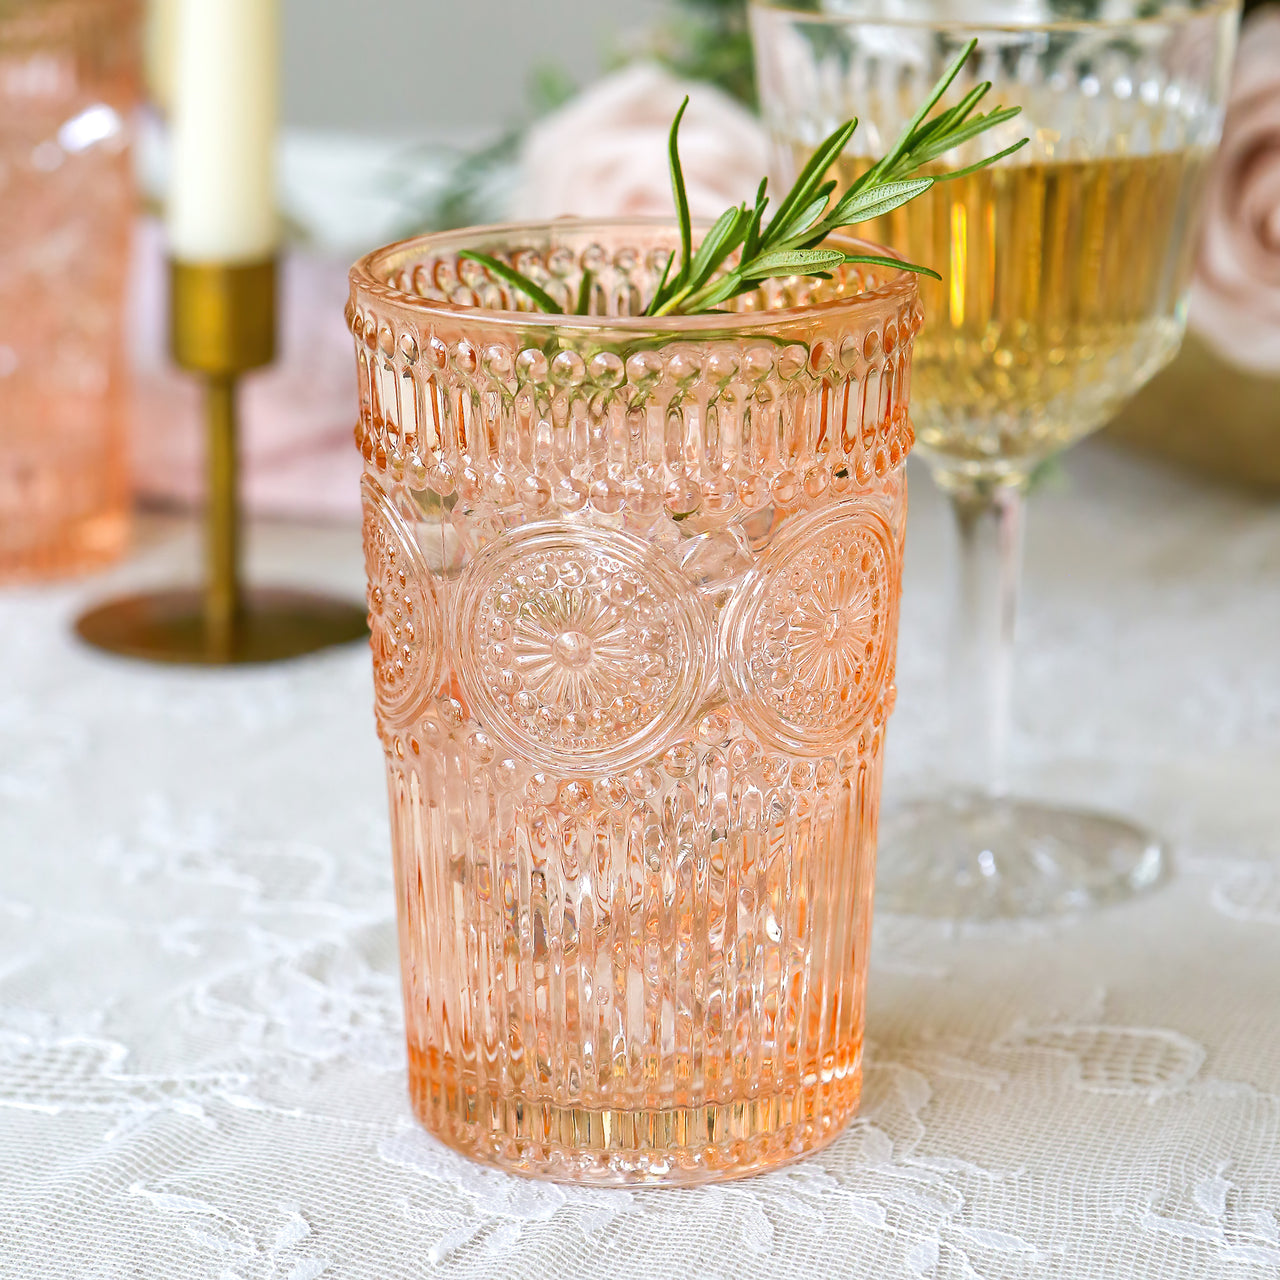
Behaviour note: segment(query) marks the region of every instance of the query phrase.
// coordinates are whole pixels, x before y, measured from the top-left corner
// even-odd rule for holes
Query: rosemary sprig
[[[695,252],[685,183],[678,151],[678,131],[689,98],[678,109],[669,134],[669,156],[673,194],[680,234],[680,250],[672,252],[645,314],[652,317],[705,313],[775,277],[802,275],[826,279],[842,264],[859,263],[912,271],[939,279],[938,273],[925,266],[875,254],[854,254],[823,244],[829,235],[843,227],[884,215],[921,195],[938,182],[957,179],[1006,157],[1028,143],[1026,137],[992,156],[961,168],[925,175],[921,171],[948,152],[1019,115],[1020,107],[997,107],[983,114],[976,110],[992,87],[989,81],[974,86],[955,106],[931,115],[978,43],[972,39],[949,67],[885,155],[837,196],[838,182],[825,176],[852,139],[858,120],[845,121],[820,144],[766,225],[767,179],[761,181],[752,207],[744,204],[726,209],[709,229]],[[537,284],[498,259],[469,249],[458,256],[481,263],[548,313],[563,314],[563,309]],[[584,278],[577,300],[577,314],[586,314],[591,290],[590,278]]]
[[[509,265],[489,255],[477,251],[464,249],[458,252],[458,259],[474,261],[484,266],[493,274],[525,294],[543,311],[550,314],[563,314],[563,309],[545,290]]]

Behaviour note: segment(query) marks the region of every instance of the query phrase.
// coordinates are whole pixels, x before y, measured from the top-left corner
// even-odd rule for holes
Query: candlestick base
[[[176,363],[204,378],[209,478],[206,505],[206,581],[202,590],[176,589],[128,597],[100,604],[75,623],[80,638],[103,651],[151,662],[212,666],[275,662],[368,637],[365,611],[351,603],[289,589],[243,589],[238,565],[241,524],[237,491],[236,377],[270,362],[275,350],[275,263],[266,260],[240,264],[171,262],[171,347]]]
[[[369,638],[365,611],[345,601],[297,590],[268,588],[247,591],[229,637],[221,637],[206,622],[204,593],[197,590],[175,589],[120,598],[85,613],[75,624],[79,636],[92,646],[120,656],[179,665],[221,666],[272,662],[306,655],[326,648]]]

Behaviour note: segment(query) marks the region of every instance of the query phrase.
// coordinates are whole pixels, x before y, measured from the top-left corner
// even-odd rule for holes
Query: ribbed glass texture
[[[412,1099],[425,1126],[467,1154],[523,1173],[593,1182],[693,1182],[765,1169],[831,1139],[857,1107],[876,824],[885,723],[891,709],[904,518],[910,355],[921,312],[908,274],[847,268],[830,281],[775,281],[727,315],[653,321],[639,315],[678,236],[663,224],[554,224],[430,236],[371,255],[355,267],[349,316],[360,375],[365,531],[379,733],[387,755]],[[469,246],[504,255],[570,307],[589,269],[590,316],[547,317],[457,251]]]

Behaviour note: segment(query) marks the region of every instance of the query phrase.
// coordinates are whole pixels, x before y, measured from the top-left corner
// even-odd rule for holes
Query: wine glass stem
[[[957,565],[948,674],[949,730],[952,781],[958,789],[994,797],[1004,794],[1008,737],[1010,729],[1014,634],[1021,565],[1023,485],[953,483],[946,484],[954,521]]]

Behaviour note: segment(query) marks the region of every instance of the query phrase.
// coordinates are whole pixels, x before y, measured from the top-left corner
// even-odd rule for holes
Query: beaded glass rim
[[[828,28],[841,27],[894,28],[977,34],[998,32],[1031,34],[1064,31],[1117,31],[1183,23],[1240,10],[1242,0],[1154,0],[1159,7],[1153,12],[1144,11],[1142,0],[1123,0],[1132,7],[1129,13],[1109,13],[1099,17],[1065,15],[1021,22],[1016,16],[996,13],[1002,7],[1001,0],[989,0],[990,10],[975,5],[962,16],[949,16],[941,12],[931,17],[927,11],[931,7],[943,8],[934,0],[919,0],[905,6],[906,12],[886,12],[878,0],[867,0],[865,9],[854,2],[837,9],[802,8],[786,0],[749,0],[749,8],[780,12],[796,22]],[[1047,0],[1051,9],[1057,0]]]
[[[674,219],[654,217],[595,219],[568,218],[483,225],[415,236],[380,248],[357,260],[348,274],[354,295],[369,295],[419,315],[454,321],[470,321],[520,329],[605,330],[642,334],[713,333],[730,337],[737,332],[757,334],[777,326],[832,317],[891,300],[906,301],[918,295],[914,274],[903,269],[869,289],[800,306],[764,310],[663,316],[595,316],[496,309],[426,298],[391,285],[390,277],[423,256],[482,246],[489,252],[505,237],[518,244],[521,239],[544,239],[546,251],[567,246],[556,242],[558,236],[576,239],[596,233],[616,233],[630,229],[648,234],[670,231],[673,247],[679,244],[679,231]],[[838,235],[828,239],[848,251],[874,253],[901,259],[902,255],[893,249],[850,236]],[[711,224],[695,222],[695,230],[706,231]]]

